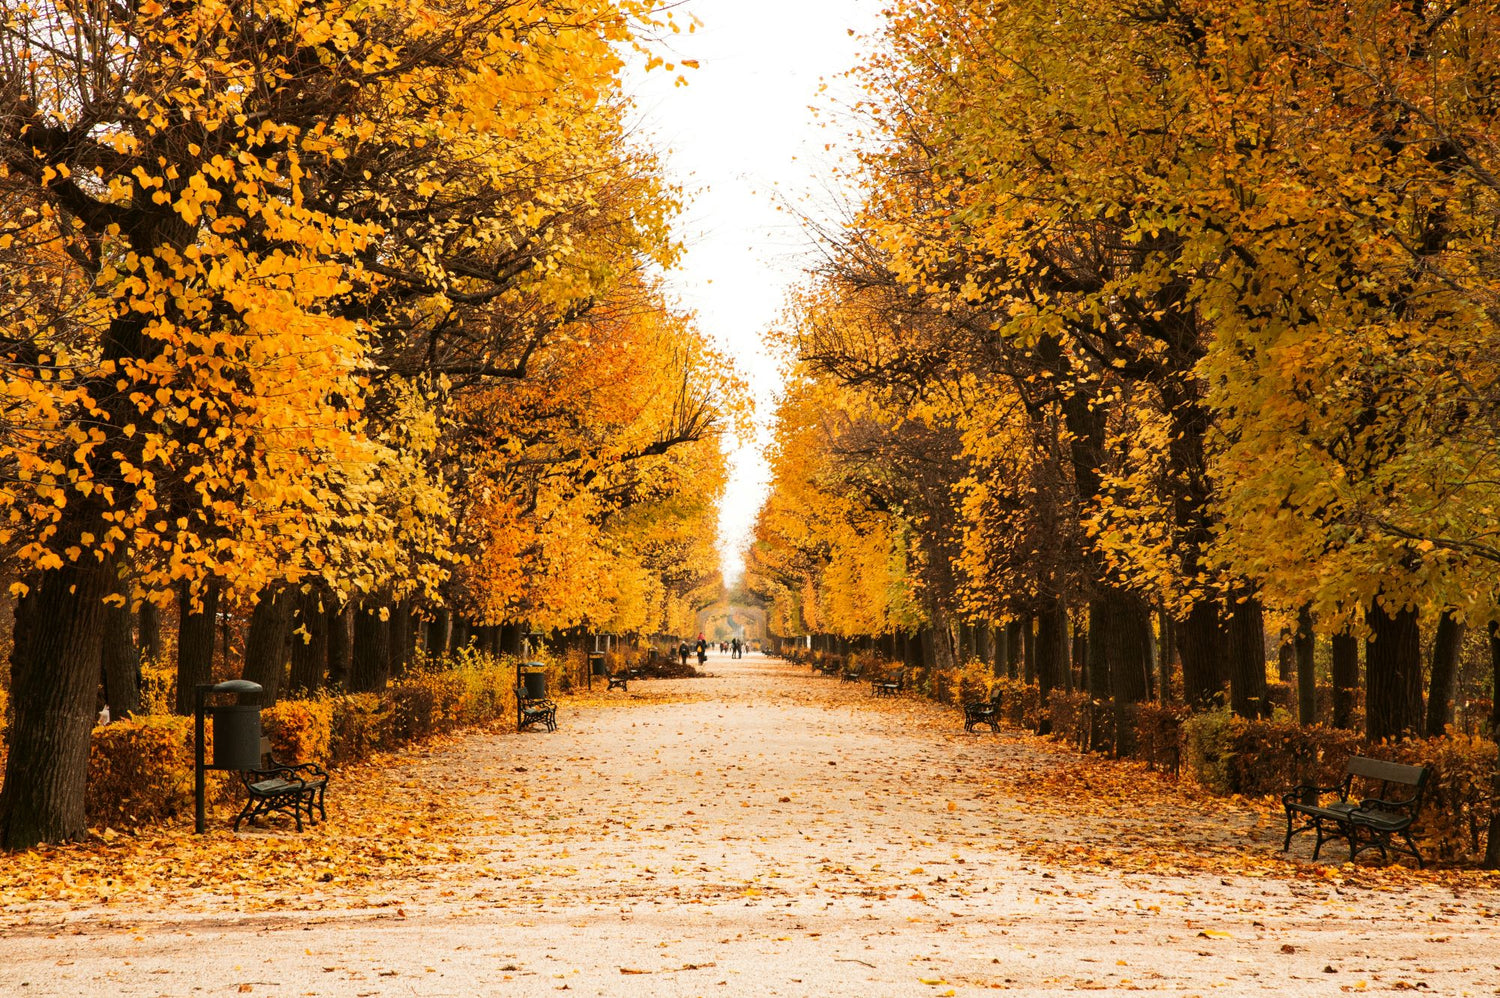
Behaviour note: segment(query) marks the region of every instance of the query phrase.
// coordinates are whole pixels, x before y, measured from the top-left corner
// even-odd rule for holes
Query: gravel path
[[[1278,858],[1279,833],[1265,808],[1232,801],[1200,809],[1150,773],[1073,755],[1026,736],[965,735],[954,711],[913,700],[874,701],[866,685],[844,684],[756,657],[710,659],[710,679],[635,683],[628,694],[598,692],[564,702],[556,735],[479,732],[391,759],[390,782],[450,787],[454,814],[427,818],[455,830],[450,863],[425,858],[377,877],[276,891],[274,882],[202,904],[182,894],[92,906],[5,906],[0,898],[0,996],[249,994],[339,996],[481,995],[842,996],[970,995],[1001,989],[1035,996],[1082,990],[1144,990],[1176,995],[1267,995],[1409,990],[1445,995],[1500,995],[1500,887],[1484,875],[1398,876],[1355,868]],[[1153,817],[1163,804],[1186,809],[1166,823]]]

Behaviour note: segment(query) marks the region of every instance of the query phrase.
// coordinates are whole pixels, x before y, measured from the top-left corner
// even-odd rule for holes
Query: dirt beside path
[[[628,694],[598,692],[563,701],[558,733],[477,732],[390,757],[340,779],[329,799],[331,822],[302,838],[275,830],[161,839],[33,859],[1,858],[0,893],[0,996],[241,994],[341,996],[541,995],[884,996],[1139,990],[1178,995],[1271,995],[1413,990],[1439,995],[1500,995],[1500,881],[1481,873],[1416,873],[1308,862],[1305,842],[1281,859],[1278,820],[1263,804],[1197,798],[1138,768],[1081,758],[1024,735],[964,735],[956,712],[910,699],[874,701],[866,684],[844,684],[754,656],[741,661],[712,657],[706,679],[635,683]]]

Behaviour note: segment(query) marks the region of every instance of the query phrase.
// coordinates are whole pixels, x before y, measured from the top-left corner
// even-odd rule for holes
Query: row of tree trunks
[[[525,627],[518,623],[509,623],[501,626],[500,639],[500,649],[502,654],[519,658],[523,653],[523,647],[525,635]]]

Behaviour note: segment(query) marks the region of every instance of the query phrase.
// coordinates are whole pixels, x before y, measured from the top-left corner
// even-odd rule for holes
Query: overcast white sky
[[[720,543],[727,583],[734,584],[742,564],[740,552],[765,494],[768,472],[764,457],[766,425],[780,381],[777,362],[763,338],[779,316],[788,287],[799,279],[810,258],[810,243],[796,219],[776,206],[782,197],[813,217],[831,212],[829,168],[841,153],[842,126],[820,127],[810,108],[832,106],[818,88],[826,80],[833,95],[849,92],[836,78],[855,65],[879,22],[879,0],[686,0],[676,14],[685,23],[694,16],[701,23],[694,33],[674,36],[670,43],[680,58],[697,59],[700,68],[683,71],[690,84],[673,87],[674,73],[633,74],[628,84],[638,101],[646,129],[666,151],[670,176],[688,189],[692,199],[677,228],[687,250],[680,268],[669,277],[669,292],[697,314],[700,326],[729,352],[754,389],[762,439],[744,443],[731,453],[731,475],[720,521]]]

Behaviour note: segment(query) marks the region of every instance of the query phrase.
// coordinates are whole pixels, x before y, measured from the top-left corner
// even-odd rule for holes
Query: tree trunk
[[[1270,716],[1270,705],[1267,692],[1263,612],[1259,599],[1252,596],[1232,597],[1225,625],[1231,673],[1230,696],[1231,709],[1238,717],[1261,718]]]
[[[1175,622],[1174,629],[1179,657],[1182,665],[1183,689],[1184,700],[1194,711],[1211,707],[1222,694],[1227,678],[1219,645],[1221,636],[1220,614],[1216,602],[1201,598],[1193,605],[1186,619]]]
[[[1144,657],[1143,662],[1145,673],[1145,699],[1152,699],[1156,697],[1156,666],[1159,661],[1159,648],[1153,624],[1153,611],[1142,603],[1140,612],[1137,616],[1137,622],[1140,632]]]
[[[1283,627],[1278,634],[1277,655],[1277,673],[1279,682],[1290,682],[1295,675],[1295,650],[1294,645],[1295,629],[1290,627]]]
[[[390,631],[388,620],[381,620],[381,604],[370,602],[360,606],[354,614],[353,642],[349,678],[349,689],[355,692],[376,692],[384,689],[388,680]]]
[[[138,712],[140,708],[139,692],[140,666],[139,653],[133,641],[132,616],[127,606],[105,606],[103,611],[101,657],[101,671],[103,676],[105,699],[113,719],[122,720]]]
[[[1354,712],[1359,683],[1359,665],[1358,642],[1351,633],[1338,633],[1331,638],[1331,667],[1333,726],[1342,729],[1352,729],[1354,725]]]
[[[1077,688],[1087,691],[1091,689],[1090,680],[1090,643],[1089,636],[1093,629],[1093,601],[1090,601],[1088,608],[1074,620],[1072,658],[1077,673],[1076,680]]]
[[[30,591],[15,602],[11,673],[9,748],[0,796],[0,849],[26,849],[38,844],[80,839],[85,833],[84,795],[91,730],[95,719],[105,607],[102,601],[114,584],[112,568],[87,559],[23,579]]]
[[[1371,742],[1420,734],[1423,720],[1422,683],[1419,624],[1416,610],[1407,607],[1390,615],[1377,599],[1372,601],[1366,615],[1372,635],[1366,644],[1366,735]]]
[[[1110,697],[1110,683],[1107,634],[1110,628],[1108,598],[1107,592],[1100,592],[1091,599],[1088,606],[1089,639],[1087,643],[1086,676],[1085,688],[1092,701],[1102,703]]]
[[[352,606],[336,607],[330,599],[325,604],[325,616],[328,623],[328,652],[327,685],[335,689],[344,689],[348,682],[352,658],[351,619],[353,612]]]
[[[1138,597],[1127,593],[1117,593],[1111,602],[1114,620],[1108,650],[1111,694],[1123,704],[1135,704],[1145,699],[1149,690],[1150,649],[1146,639],[1149,626],[1149,610]]]
[[[502,655],[518,658],[522,655],[523,626],[519,623],[502,624],[500,642]]]
[[[1148,691],[1149,648],[1144,639],[1143,620],[1149,627],[1149,610],[1134,594],[1111,588],[1101,595],[1100,609],[1102,629],[1097,640],[1105,646],[1097,658],[1107,678],[1096,684],[1105,689],[1114,721],[1115,737],[1113,745],[1104,746],[1118,754],[1127,754],[1133,750],[1132,732],[1127,712],[1129,707],[1145,699]]]
[[[1036,682],[1036,625],[1035,615],[1029,614],[1024,618],[1022,631],[1024,662],[1024,681],[1029,685]]]
[[[448,634],[451,614],[446,608],[435,611],[433,619],[428,622],[426,629],[425,650],[429,660],[435,660],[445,655],[448,650]],[[522,655],[522,650],[518,647],[516,654],[518,658]]]
[[[1047,734],[1051,729],[1050,717],[1046,708],[1048,693],[1062,686],[1063,671],[1066,667],[1067,645],[1067,611],[1060,598],[1054,597],[1042,607],[1036,619],[1036,629],[1034,639],[1034,671],[1038,684],[1042,710],[1038,733]]]
[[[1158,615],[1160,635],[1160,682],[1157,690],[1159,702],[1166,703],[1173,699],[1174,695],[1172,679],[1174,669],[1178,662],[1176,639],[1176,626],[1170,615],[1163,609]]]
[[[1015,619],[1006,624],[1006,676],[1011,679],[1016,679],[1020,671],[1021,663],[1024,657],[1024,640],[1022,619]]]
[[[194,712],[196,686],[211,683],[220,587],[215,579],[205,585],[201,594],[201,609],[193,611],[188,586],[182,585],[179,592],[179,622],[177,662],[176,714],[188,716]]]
[[[404,674],[413,654],[411,643],[414,639],[412,615],[405,605],[399,604],[391,607],[389,623],[389,655],[387,674],[393,677],[398,677]]]
[[[467,620],[455,614],[451,619],[451,623],[449,643],[449,653],[455,653],[467,646],[470,640],[471,632],[470,626]],[[822,649],[815,637],[814,643],[818,651]]]
[[[1298,717],[1300,725],[1309,726],[1316,722],[1315,638],[1310,607],[1304,605],[1299,612],[1293,639],[1293,646],[1298,696]]]
[[[1089,683],[1089,638],[1094,630],[1094,602],[1089,599],[1089,607],[1073,621],[1073,671],[1077,671],[1076,685],[1079,689],[1086,690],[1092,689]]]
[[[1449,609],[1444,611],[1439,620],[1433,644],[1429,699],[1427,704],[1426,731],[1429,737],[1440,737],[1452,719],[1458,669],[1458,659],[1465,627]]]
[[[995,624],[990,627],[993,640],[991,659],[991,675],[996,678],[1005,675],[1007,662],[1009,661],[1009,630],[1006,625]]]
[[[992,625],[987,623],[976,626],[976,657],[989,668],[993,666],[995,650],[994,629]]]
[[[321,689],[329,658],[329,618],[322,608],[322,601],[327,598],[315,590],[295,593],[294,602],[293,631],[291,642],[289,690],[295,695],[309,696]]]
[[[1492,782],[1491,789],[1495,797],[1492,804],[1488,829],[1484,865],[1488,869],[1500,869],[1500,759],[1497,759],[1496,769]],[[1500,626],[1491,621],[1488,631],[1492,668],[1492,709],[1490,721],[1491,738],[1500,744]]]
[[[287,666],[287,639],[292,627],[292,607],[294,596],[285,585],[278,583],[263,588],[252,611],[245,646],[243,678],[261,685],[263,692],[260,703],[266,707],[274,704],[279,696]]]
[[[139,609],[138,626],[139,633],[138,644],[140,655],[146,660],[159,664],[162,655],[160,613],[159,609],[150,601],[143,601]]]

